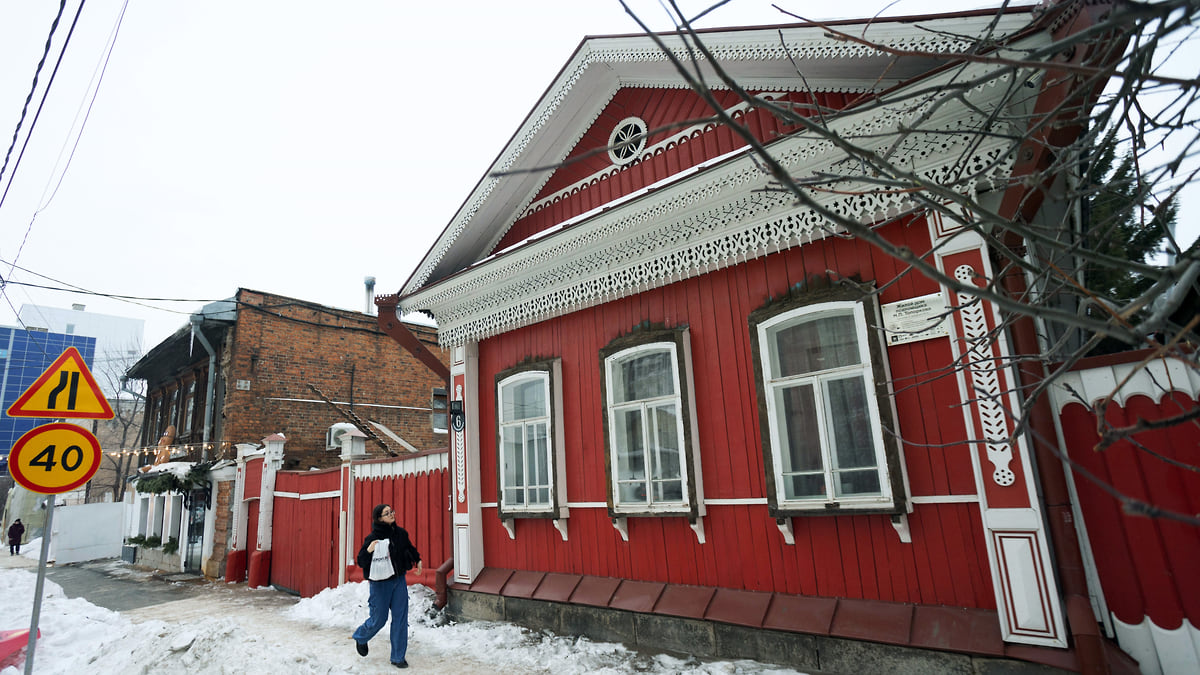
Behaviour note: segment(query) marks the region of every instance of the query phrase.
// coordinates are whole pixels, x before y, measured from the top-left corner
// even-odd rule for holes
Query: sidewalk
[[[250,589],[245,585],[158,574],[111,559],[48,568],[34,669],[39,675],[87,672],[220,673],[392,673],[386,627],[371,642],[367,658],[358,657],[349,635],[367,616],[367,585],[359,583],[346,584],[304,600],[269,588]],[[525,629],[512,624],[485,621],[452,623],[433,607],[434,593],[426,587],[411,586],[409,591],[409,638],[407,659],[414,672],[454,675],[490,675],[497,672],[539,675],[643,674],[650,675],[763,673],[796,674],[794,670],[747,660],[707,662],[684,656],[636,652],[619,645]],[[0,617],[15,627],[28,627],[38,561],[0,554]]]
[[[38,564],[38,559],[28,559],[23,555],[31,549],[26,545],[22,546],[22,555],[9,555],[7,549],[7,544],[4,551],[0,553],[0,569],[9,569],[14,568],[31,569],[36,571]]]
[[[159,673],[371,673],[398,672],[388,663],[387,628],[372,642],[369,658],[358,657],[349,638],[350,628],[289,618],[286,613],[302,599],[271,589],[249,589],[244,585],[205,580],[173,580],[174,576],[137,568],[117,559],[111,559],[47,567],[46,582],[60,585],[67,598],[80,598],[96,606],[119,611],[119,617],[105,617],[113,626],[97,625],[88,632],[113,633],[97,639],[99,652],[88,656],[89,641],[73,637],[80,629],[62,617],[80,614],[77,605],[62,606],[58,603],[77,603],[44,593],[40,626],[43,633],[35,660],[36,673],[74,673],[81,663],[107,671],[135,666]],[[424,644],[414,636],[410,641],[408,660],[412,667],[424,673],[482,675],[496,672],[495,666],[470,654],[446,654],[439,646]],[[15,602],[12,608],[0,611],[11,628],[28,627],[33,587],[31,579],[14,596],[0,599]],[[36,576],[38,560],[0,554],[0,577],[17,568]],[[61,659],[63,639],[81,654],[67,665]],[[344,612],[344,621],[355,622],[365,619],[365,607],[360,618],[352,608]],[[550,673],[550,668],[532,664],[519,672]],[[94,615],[72,622],[101,623]],[[409,589],[414,599],[423,589]],[[410,631],[429,630],[413,625]]]

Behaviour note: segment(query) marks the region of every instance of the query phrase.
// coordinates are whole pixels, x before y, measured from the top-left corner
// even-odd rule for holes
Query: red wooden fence
[[[316,472],[279,472],[276,477],[273,526],[272,584],[292,590],[305,597],[310,597],[323,589],[338,584],[338,534],[340,487],[340,468]]]
[[[396,523],[407,531],[422,557],[425,569],[424,582],[431,583],[433,571],[453,554],[449,537],[450,517],[448,506],[448,470],[443,468],[421,473],[361,479],[355,481],[355,496],[354,532],[356,539],[351,548],[356,551],[359,543],[371,529],[371,511],[376,504],[389,503],[396,512]],[[361,579],[361,570],[354,566],[351,571],[352,578]]]
[[[1200,376],[1183,360],[1146,358],[1146,351],[1087,360],[1064,378],[1058,400],[1064,444],[1072,464],[1079,509],[1090,546],[1099,596],[1110,615],[1101,618],[1124,650],[1137,659],[1143,673],[1200,673],[1200,578],[1200,528],[1187,521],[1200,511],[1200,426],[1195,417]],[[1107,445],[1100,443],[1104,429],[1141,428],[1140,432]],[[1103,409],[1104,424],[1097,423]]]
[[[353,488],[344,488],[341,468],[307,472],[283,471],[277,472],[273,499],[272,544],[270,583],[308,597],[339,584],[339,557],[341,510],[345,504],[353,504],[353,513],[348,514],[346,550],[347,580],[362,580],[361,571],[354,566],[353,558],[363,537],[370,531],[371,509],[378,503],[390,503],[397,512],[397,523],[408,531],[425,564],[426,574],[415,581],[433,585],[433,571],[452,555],[449,537],[448,487],[445,455],[445,451],[412,457],[355,462]],[[246,484],[259,484],[262,462],[247,465]],[[250,533],[257,531],[258,501],[247,502]]]
[[[1104,593],[1110,610],[1125,624],[1140,624],[1146,616],[1162,629],[1177,630],[1186,618],[1194,627],[1200,625],[1200,529],[1169,517],[1148,517],[1130,512],[1110,490],[1131,499],[1181,515],[1200,514],[1200,474],[1186,467],[1200,467],[1200,428],[1192,421],[1160,429],[1151,429],[1132,436],[1141,447],[1124,440],[1099,450],[1096,418],[1079,402],[1065,406],[1061,416],[1069,456],[1091,476],[1076,471],[1076,487]],[[1139,420],[1150,422],[1191,412],[1198,404],[1188,396],[1172,393],[1157,402],[1143,395],[1129,398],[1123,407],[1114,403],[1107,408],[1107,421],[1116,428],[1131,426]]]

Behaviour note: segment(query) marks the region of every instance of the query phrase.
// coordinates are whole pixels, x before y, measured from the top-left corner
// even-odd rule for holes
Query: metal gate
[[[184,570],[191,572],[200,572],[202,563],[205,522],[209,493],[207,489],[198,489],[190,492],[187,497],[188,517],[187,535],[184,554]]]

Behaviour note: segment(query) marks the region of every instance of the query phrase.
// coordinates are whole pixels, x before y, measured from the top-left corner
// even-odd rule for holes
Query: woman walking
[[[379,504],[372,510],[372,531],[366,537],[356,557],[356,562],[369,582],[369,617],[352,635],[358,654],[365,657],[368,653],[368,641],[386,624],[389,608],[391,612],[390,645],[390,661],[397,668],[407,668],[406,654],[408,631],[408,595],[405,574],[415,566],[418,574],[422,574],[423,568],[419,552],[412,544],[407,532],[395,524],[396,518],[394,510],[387,504]]]

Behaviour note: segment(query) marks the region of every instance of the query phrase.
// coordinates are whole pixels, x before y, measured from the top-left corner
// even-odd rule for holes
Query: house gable
[[[697,166],[746,147],[746,141],[729,127],[718,123],[708,103],[700,95],[688,88],[624,88],[618,91],[560,166],[548,175],[545,183],[504,234],[491,253],[504,250],[556,225],[657,184],[661,184]],[[712,92],[727,115],[743,126],[762,144],[798,130],[765,108],[752,106],[731,90]],[[868,96],[844,92],[758,91],[748,93],[805,116],[830,115]],[[632,120],[647,131],[644,141],[629,149],[632,157],[621,163],[609,149],[618,129]]]
[[[954,56],[975,45],[982,34],[1001,39],[1024,29],[1030,22],[1028,8],[997,16],[990,9],[953,15],[846,22],[838,28],[897,52],[883,52],[867,44],[831,35],[827,25],[806,24],[700,31],[710,57],[693,53],[681,34],[660,35],[661,45],[645,34],[586,38],[478,183],[398,294],[400,311],[429,310],[438,315],[438,307],[413,297],[471,268],[490,263],[500,253],[567,226],[586,215],[586,210],[564,220],[548,215],[513,232],[513,224],[536,211],[552,176],[564,187],[574,183],[566,178],[579,175],[552,170],[584,147],[585,135],[611,131],[611,124],[597,122],[604,113],[611,122],[610,104],[626,90],[683,89],[687,86],[665,51],[682,64],[696,60],[694,74],[718,92],[727,88],[716,73],[713,61],[739,86],[753,92],[834,92],[854,96],[879,93],[933,72]],[[634,188],[623,186],[617,197],[638,194]],[[691,175],[680,169],[675,177]]]

